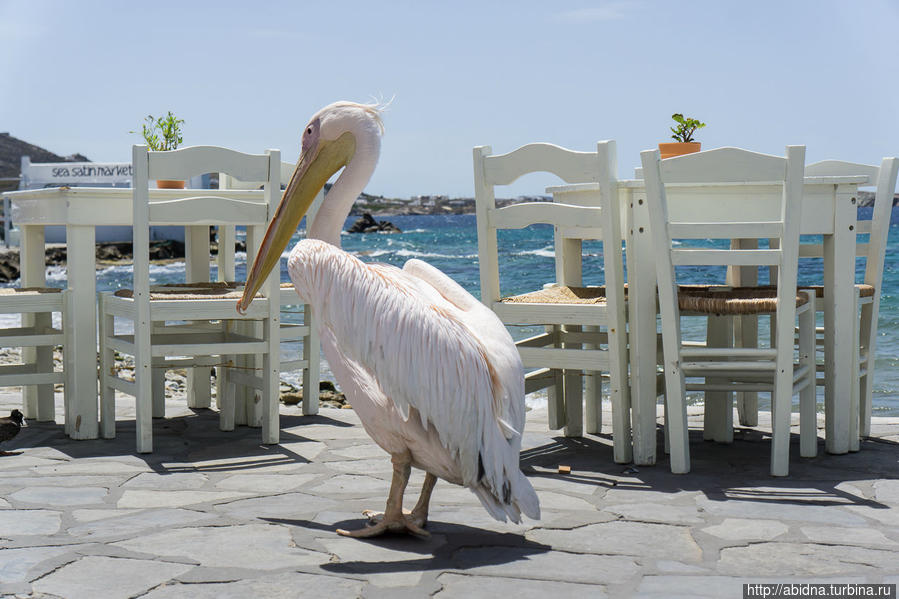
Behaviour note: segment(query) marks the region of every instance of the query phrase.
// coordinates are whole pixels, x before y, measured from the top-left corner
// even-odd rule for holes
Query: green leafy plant
[[[176,149],[182,142],[181,126],[184,124],[184,120],[176,118],[172,112],[168,111],[167,115],[160,117],[147,116],[143,125],[142,123],[142,134],[148,146],[151,151],[166,151]]]
[[[673,133],[672,138],[677,141],[685,143],[694,141],[693,135],[696,130],[705,127],[706,124],[692,118],[685,118],[681,113],[676,113],[672,115],[672,119],[676,121],[679,125],[670,128]]]

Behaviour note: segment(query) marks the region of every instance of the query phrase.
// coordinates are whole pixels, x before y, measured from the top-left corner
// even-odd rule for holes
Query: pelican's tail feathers
[[[483,480],[471,488],[484,507],[493,518],[504,523],[508,519],[515,523],[520,523],[522,513],[534,520],[540,520],[540,509],[538,496],[530,482],[520,470],[516,470],[511,476],[505,479],[503,487],[503,497],[498,497]],[[510,482],[509,478],[515,479]]]

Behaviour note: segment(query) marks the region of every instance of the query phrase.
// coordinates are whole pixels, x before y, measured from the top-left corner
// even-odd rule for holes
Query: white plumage
[[[522,513],[537,520],[540,514],[537,496],[518,464],[525,419],[523,367],[513,340],[497,316],[441,271],[419,260],[409,260],[402,269],[383,264],[366,264],[338,248],[340,229],[353,202],[368,181],[377,159],[382,128],[378,112],[373,106],[337,102],[315,115],[304,133],[303,152],[294,179],[313,169],[309,154],[326,140],[336,140],[349,131],[355,140],[342,172],[307,231],[310,238],[297,243],[288,260],[289,275],[302,301],[311,305],[319,325],[323,349],[336,379],[372,439],[393,457],[400,507],[409,464],[441,479],[471,488],[494,519],[518,522]],[[414,532],[426,519],[430,491],[427,482],[417,509],[420,521],[405,527]],[[393,486],[384,519],[396,518],[396,496]],[[277,214],[282,214],[295,183],[292,179]],[[397,481],[397,464],[406,471],[405,480]],[[257,264],[265,251],[282,251],[264,243]],[[401,529],[395,521],[377,531]],[[275,222],[265,237],[274,236]],[[353,534],[365,536],[368,528]]]

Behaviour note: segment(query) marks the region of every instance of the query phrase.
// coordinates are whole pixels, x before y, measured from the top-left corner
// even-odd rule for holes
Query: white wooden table
[[[855,274],[855,222],[857,218],[857,189],[865,177],[806,177],[803,194],[801,235],[823,234],[824,246],[825,399],[826,451],[837,454],[849,452],[849,397],[851,392],[853,351],[852,342],[835,343],[837,339],[849,340],[856,315],[853,310]],[[622,204],[623,230],[627,248],[628,310],[633,441],[635,464],[652,465],[656,460],[656,355],[657,339],[654,253],[642,179],[618,180],[619,200]],[[669,210],[674,218],[696,222],[725,222],[735,210],[744,210],[750,202],[758,220],[774,219],[779,215],[782,191],[780,185],[753,184],[673,186],[667,188]],[[599,184],[577,184],[546,188],[556,202],[569,204],[598,205]],[[565,284],[578,284],[580,276],[580,242],[563,244],[562,269],[574,278]]]
[[[98,435],[97,341],[95,227],[105,225],[132,225],[132,190],[128,188],[62,187],[9,192],[3,195],[12,201],[12,217],[21,230],[21,286],[45,286],[44,227],[48,225],[65,225],[67,237],[67,284],[70,294],[67,316],[72,346],[66,350],[66,432],[72,439],[96,439]],[[209,228],[205,226],[186,227],[185,235],[186,277],[191,282],[209,280]],[[264,202],[262,190],[192,190],[195,195],[213,195],[251,201]],[[152,189],[150,193],[150,204],[185,196],[185,190]],[[168,225],[173,223],[151,221],[152,225]]]

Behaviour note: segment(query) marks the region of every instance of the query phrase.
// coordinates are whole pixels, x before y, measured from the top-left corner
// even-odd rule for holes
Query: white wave
[[[513,253],[520,256],[530,255],[549,258],[555,258],[555,252],[553,246],[548,246],[541,249],[533,250],[525,250]]]
[[[402,257],[429,258],[460,259],[469,259],[478,258],[477,254],[452,255],[429,252],[421,252],[413,250],[402,249],[395,252],[396,255]]]

